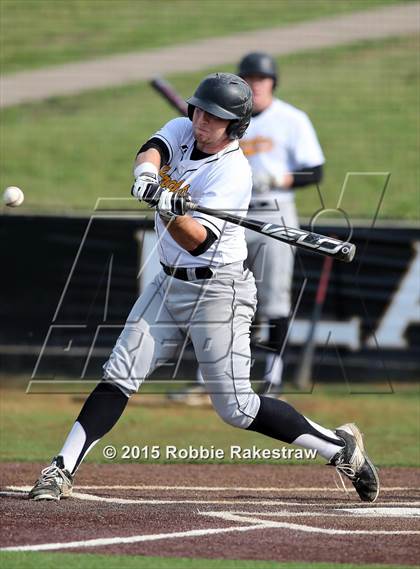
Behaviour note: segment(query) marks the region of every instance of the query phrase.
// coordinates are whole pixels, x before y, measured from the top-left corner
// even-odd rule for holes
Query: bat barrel
[[[239,216],[232,213],[211,209],[191,202],[187,205],[188,209],[211,215],[229,222],[236,224],[278,240],[303,249],[309,251],[330,257],[348,263],[352,261],[356,252],[356,248],[354,244],[348,242],[344,242],[332,237],[325,236],[298,228],[293,228]]]

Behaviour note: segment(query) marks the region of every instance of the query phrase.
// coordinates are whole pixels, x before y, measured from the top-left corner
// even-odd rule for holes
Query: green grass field
[[[342,205],[349,215],[370,220],[376,210],[387,172],[392,174],[381,210],[381,218],[418,219],[418,116],[417,112],[418,82],[417,37],[407,37],[392,40],[364,43],[360,45],[312,52],[281,58],[282,85],[279,91],[281,97],[307,111],[316,128],[327,159],[325,179],[321,188],[326,208],[335,208],[347,172],[360,172],[364,174],[351,176]],[[39,211],[58,212],[76,210],[91,211],[98,197],[128,197],[132,180],[131,171],[133,158],[140,145],[162,124],[174,116],[173,111],[145,83],[137,85],[47,101],[4,110],[0,151],[2,156],[1,186],[18,185],[26,192],[25,206],[18,211]],[[321,207],[317,191],[312,188],[298,192],[297,199],[300,215],[309,217]],[[197,73],[170,78],[184,97],[190,94],[204,73]]]
[[[398,3],[394,0],[315,0],[283,0],[279,1],[269,0],[236,0],[230,3],[219,0],[140,0],[59,0],[4,0],[0,3],[1,29],[0,58],[1,74],[25,69],[131,51],[138,51],[192,41],[198,39],[267,27],[282,26],[290,23]]]
[[[265,561],[247,561],[241,560],[176,558],[129,556],[111,556],[88,554],[78,554],[74,555],[62,553],[33,553],[0,553],[0,559],[4,561],[4,566],[13,569],[37,569],[41,566],[45,569],[54,569],[58,566],[64,566],[68,569],[83,569],[87,567],[91,569],[108,569],[116,567],[122,569],[249,569],[337,569],[337,563],[281,563]],[[340,569],[390,569],[391,565],[369,565],[339,564]],[[411,569],[406,565],[392,565],[393,569]]]
[[[420,412],[418,387],[394,385],[394,394],[388,386],[372,386],[369,394],[367,385],[362,386],[366,394],[352,394],[343,386],[316,386],[312,394],[289,394],[287,400],[305,415],[319,423],[333,428],[345,422],[353,421],[359,424],[365,434],[370,455],[379,466],[419,466]],[[275,441],[257,433],[235,429],[222,422],[212,408],[198,408],[181,406],[169,403],[164,397],[148,394],[146,389],[133,397],[118,426],[99,443],[88,456],[87,461],[95,463],[109,462],[102,457],[102,449],[110,443],[120,450],[123,445],[159,445],[162,449],[167,445],[174,445],[180,448],[190,445],[223,448],[226,454],[223,463],[235,462],[228,457],[230,445],[239,445],[244,448],[253,447],[273,449],[282,446]],[[4,461],[35,461],[48,462],[61,446],[83,403],[83,399],[67,395],[25,394],[26,385],[19,382],[19,388],[1,390],[1,406],[0,431],[3,435],[0,442],[0,459]],[[314,461],[287,461],[287,463],[310,464]],[[150,459],[142,462],[165,462],[163,458],[157,461]],[[269,459],[270,464],[284,462]]]

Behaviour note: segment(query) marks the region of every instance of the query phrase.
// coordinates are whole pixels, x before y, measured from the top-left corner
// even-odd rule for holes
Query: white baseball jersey
[[[273,99],[272,104],[259,114],[253,117],[244,137],[241,141],[241,146],[251,166],[254,180],[253,198],[275,198],[278,203],[292,201],[294,194],[293,190],[283,190],[275,187],[274,180],[285,173],[290,173],[308,167],[313,167],[323,164],[325,159],[314,129],[308,116],[302,111],[289,104],[278,99]]]
[[[186,118],[176,118],[169,122],[153,136],[162,140],[167,146],[169,153],[169,163],[162,167],[159,173],[161,186],[183,194],[187,191],[194,203],[210,208],[228,210],[232,213],[246,215],[251,197],[252,178],[250,168],[237,140],[233,141],[220,152],[200,160],[190,160],[195,141],[191,121]],[[217,239],[207,251],[197,257],[193,256],[184,249],[171,237],[159,215],[155,216],[155,227],[159,242],[160,261],[166,265],[192,268],[202,266],[217,266],[245,260],[247,256],[246,242],[243,228],[198,212],[192,212],[192,216],[215,233]]]

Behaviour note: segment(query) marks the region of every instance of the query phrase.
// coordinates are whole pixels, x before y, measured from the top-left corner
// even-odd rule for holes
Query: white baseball
[[[9,186],[11,187],[7,187],[3,194],[3,200],[6,206],[13,207],[18,207],[23,203],[24,199],[24,194],[22,190],[18,187],[14,186]]]

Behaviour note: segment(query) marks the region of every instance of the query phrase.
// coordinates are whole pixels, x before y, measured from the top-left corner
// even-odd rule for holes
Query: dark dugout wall
[[[100,215],[91,218],[23,216],[14,214],[0,217],[1,258],[0,351],[2,373],[22,373],[38,378],[72,377],[99,379],[102,367],[138,294],[141,242],[145,231],[152,231],[153,220],[123,215]],[[358,247],[357,259],[351,264],[334,262],[322,319],[316,331],[317,345],[315,364],[317,380],[336,380],[344,377],[350,381],[419,379],[420,375],[420,228],[390,225],[370,229],[361,225],[354,227],[352,240]],[[291,377],[306,337],[323,260],[320,256],[299,251],[295,262],[294,297],[301,298],[290,332],[286,376]],[[347,238],[347,227],[331,225],[316,227],[318,232]],[[259,379],[262,348],[254,349],[256,364],[253,369],[253,378]],[[185,378],[195,374],[194,366],[181,366],[179,373]],[[170,377],[170,366],[159,373]],[[191,359],[194,355],[188,351],[184,359]]]

